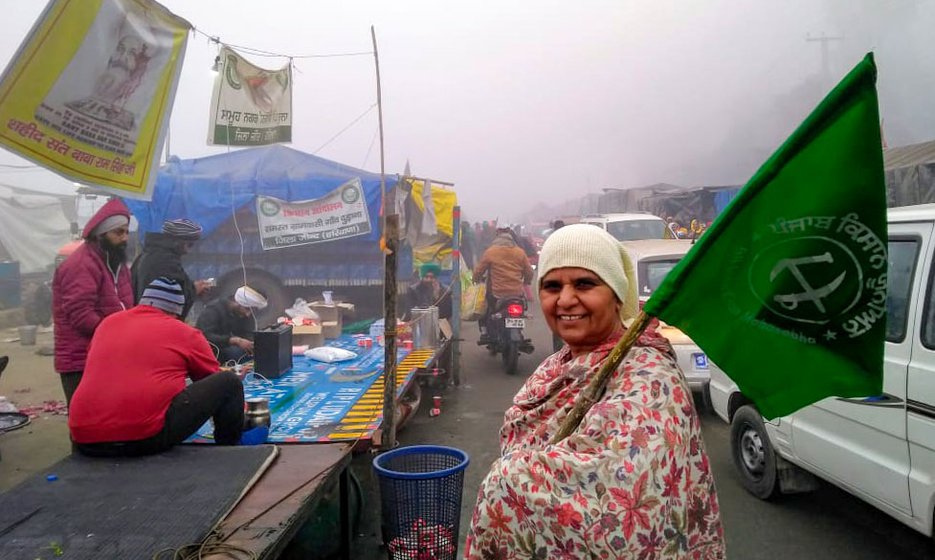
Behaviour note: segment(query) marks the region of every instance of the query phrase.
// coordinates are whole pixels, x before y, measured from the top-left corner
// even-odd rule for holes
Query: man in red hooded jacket
[[[83,230],[84,243],[56,269],[53,280],[53,308],[55,348],[55,369],[60,373],[66,400],[69,404],[82,376],[91,339],[98,325],[106,316],[133,306],[133,295],[130,272],[126,262],[126,249],[129,236],[129,210],[120,199],[111,199],[92,217]]]

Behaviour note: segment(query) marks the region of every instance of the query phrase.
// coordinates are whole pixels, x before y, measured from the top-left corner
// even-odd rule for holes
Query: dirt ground
[[[50,407],[61,411],[64,397],[59,377],[53,368],[51,328],[41,328],[37,334],[37,344],[33,346],[21,346],[17,328],[0,329],[0,355],[10,356],[10,364],[0,376],[0,394],[21,409],[41,408],[50,401],[57,401]],[[67,426],[67,417],[62,413],[41,412],[27,425],[19,429],[0,435],[0,491],[6,491],[33,473],[46,469],[69,454],[71,450]]]

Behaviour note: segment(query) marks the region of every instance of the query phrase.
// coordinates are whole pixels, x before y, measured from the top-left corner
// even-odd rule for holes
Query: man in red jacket
[[[103,318],[113,313],[133,307],[133,296],[130,273],[126,263],[126,249],[129,236],[129,210],[120,199],[111,199],[92,217],[83,230],[84,243],[69,256],[56,270],[53,279],[53,308],[55,348],[55,368],[59,373],[68,405],[81,379],[91,338]]]
[[[213,419],[215,443],[233,445],[239,443],[244,419],[244,395],[241,380],[232,372],[219,372],[219,365],[207,341],[199,331],[179,320],[185,305],[183,288],[173,279],[162,277],[152,281],[144,291],[137,307],[110,315],[101,322],[91,343],[83,378],[73,397],[68,420],[71,437],[79,452],[93,456],[134,456],[161,452],[185,440],[209,419]],[[186,376],[195,381],[186,388]]]

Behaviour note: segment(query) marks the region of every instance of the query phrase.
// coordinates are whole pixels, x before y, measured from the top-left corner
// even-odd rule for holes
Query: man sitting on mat
[[[253,333],[257,328],[255,312],[264,309],[268,304],[266,297],[256,290],[248,286],[242,286],[230,297],[217,299],[211,302],[199,316],[196,325],[215,349],[215,355],[222,364],[239,363],[248,355],[252,355],[254,350]]]
[[[219,365],[207,341],[201,332],[179,320],[185,303],[182,287],[175,281],[162,276],[149,284],[136,307],[107,316],[99,325],[91,342],[84,375],[70,405],[68,423],[72,439],[81,453],[93,456],[129,456],[159,453],[185,440],[209,419],[213,419],[215,443],[233,445],[239,442],[244,420],[244,396],[242,382],[232,372],[219,372]],[[186,377],[195,381],[186,388]]]

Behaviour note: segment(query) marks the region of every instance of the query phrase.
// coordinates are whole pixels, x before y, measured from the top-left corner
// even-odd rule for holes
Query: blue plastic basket
[[[378,456],[372,463],[378,476],[380,488],[383,536],[390,560],[407,560],[421,558],[435,560],[456,559],[464,472],[469,462],[469,456],[462,450],[443,446],[422,445],[398,448]]]

